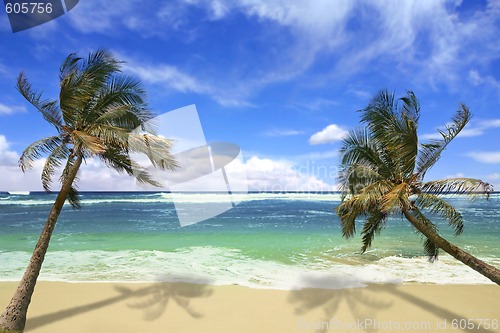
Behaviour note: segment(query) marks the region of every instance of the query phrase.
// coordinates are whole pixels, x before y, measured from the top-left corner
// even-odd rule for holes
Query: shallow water
[[[159,193],[83,193],[82,198],[82,210],[74,210],[66,205],[60,216],[40,278],[44,280],[79,281],[192,281],[208,278],[219,284],[239,284],[253,287],[286,289],[302,287],[312,280],[331,281],[329,287],[358,286],[370,282],[479,283],[489,283],[487,279],[443,253],[438,262],[431,264],[423,255],[421,239],[407,222],[398,216],[391,217],[381,235],[376,238],[371,249],[363,255],[359,254],[361,240],[359,235],[349,240],[342,239],[340,231],[340,222],[334,211],[341,198],[335,193],[321,194],[295,193],[284,194],[260,193],[238,196],[239,205],[220,215],[197,224],[180,227],[171,195]],[[18,280],[24,270],[55,196],[51,194],[35,193],[28,196],[0,195],[0,281]],[[445,222],[434,216],[430,216],[449,240],[493,265],[500,266],[500,215],[500,194],[495,194],[488,200],[479,198],[474,201],[460,197],[447,198],[462,214],[466,222],[464,234],[456,238]],[[219,194],[177,194],[174,200],[191,203],[193,208],[205,204],[214,204],[227,199]]]

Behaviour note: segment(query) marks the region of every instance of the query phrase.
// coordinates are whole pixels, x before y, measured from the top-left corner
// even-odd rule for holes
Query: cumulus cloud
[[[32,172],[27,172],[25,175],[18,166],[19,154],[10,148],[11,144],[4,135],[0,135],[0,191],[21,190],[41,190],[40,179],[40,173]],[[43,161],[38,161],[34,164],[34,168],[40,170],[43,165]]]
[[[339,141],[343,139],[348,133],[348,131],[339,126],[335,124],[331,124],[322,130],[312,135],[309,140],[309,143],[314,145],[319,144],[331,143]]]
[[[19,156],[15,151],[11,150],[10,149],[10,143],[9,143],[4,135],[0,135],[0,166],[17,166],[17,162],[19,158]]]
[[[243,166],[246,170],[249,190],[254,191],[326,191],[335,190],[335,186],[324,181],[318,176],[323,176],[322,172],[329,172],[329,169],[321,170],[314,169],[310,166],[296,166],[287,161],[274,160],[266,158],[262,158],[255,156],[251,156]]]
[[[324,191],[335,190],[335,186],[326,182],[322,179],[333,179],[336,175],[336,169],[310,163],[298,165],[285,160],[277,160],[252,156],[245,163],[237,159],[230,163],[233,170],[245,170],[247,179],[242,178],[233,179],[232,186],[243,189],[247,186],[250,191]],[[86,159],[79,172],[77,185],[80,191],[139,191],[150,190],[154,191],[169,190],[166,188],[146,187],[138,184],[134,178],[124,174],[119,174],[115,170],[107,168],[99,159]],[[0,191],[43,191],[40,176],[46,159],[35,160],[33,168],[24,174],[17,165],[19,154],[10,149],[10,145],[5,136],[0,135],[0,177]],[[203,183],[203,189],[214,189],[223,190],[226,188],[220,188],[219,183],[215,183],[216,179],[212,179],[214,187]],[[51,189],[55,191],[59,190],[58,175],[55,175],[53,185]],[[201,190],[193,182],[193,188],[184,187],[193,191]]]
[[[484,151],[480,152],[469,152],[465,154],[467,156],[481,163],[494,164],[500,163],[500,151]]]
[[[14,191],[18,190],[27,191],[42,191],[41,178],[41,173],[45,163],[44,157],[35,161],[32,169],[23,174],[18,165],[20,154],[11,149],[11,144],[4,135],[0,135],[0,175],[0,191]],[[96,159],[87,159],[81,168],[79,174],[78,189],[86,191],[116,191],[139,190],[145,190],[136,184],[135,179],[123,174],[118,174],[115,170],[109,169]],[[59,190],[60,185],[58,181],[60,176],[56,174],[53,178],[54,181],[51,189],[55,191]]]

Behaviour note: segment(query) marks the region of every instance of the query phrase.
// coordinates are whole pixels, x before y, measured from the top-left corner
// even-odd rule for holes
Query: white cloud
[[[181,71],[176,67],[164,64],[154,65],[140,65],[129,59],[124,65],[124,70],[125,70],[135,75],[143,81],[155,84],[160,84],[170,89],[181,92],[209,93],[210,88],[206,85],[202,84],[199,80],[192,76]]]
[[[302,109],[303,108],[314,111],[329,109],[333,108],[335,106],[339,105],[339,101],[319,97],[310,101],[306,101],[298,104],[298,108]]]
[[[467,156],[473,159],[482,163],[495,164],[500,163],[500,151],[483,151],[481,152],[469,152],[465,154]]]
[[[487,175],[486,174],[485,179],[490,180],[500,180],[500,173],[494,173],[492,174]]]
[[[253,156],[243,163],[239,159],[232,162],[237,170],[246,169],[249,190],[254,191],[321,191],[334,190],[336,186],[326,183],[323,179],[335,179],[337,169],[319,165],[310,162],[298,166],[288,160],[277,160]],[[125,174],[119,174],[115,170],[108,168],[98,159],[87,159],[79,171],[77,184],[80,191],[125,191],[162,190],[154,187],[146,188],[137,184],[136,179]],[[0,187],[0,191],[13,191],[17,190],[32,191],[42,191],[40,176],[46,159],[36,160],[32,169],[24,174],[18,166],[19,154],[10,149],[10,145],[5,136],[0,135]],[[51,189],[55,191],[59,189],[58,175],[54,175]],[[323,156],[310,155],[317,159]]]
[[[0,104],[0,115],[7,115],[12,114],[18,112],[26,112],[26,108],[24,106],[20,106],[14,105],[16,106],[11,106],[1,103]]]
[[[295,166],[291,163],[287,161],[262,158],[253,155],[244,165],[247,175],[249,190],[254,191],[323,191],[334,190],[335,186],[327,183],[319,178],[312,168],[303,166]]]
[[[477,86],[484,85],[490,87],[499,92],[500,92],[500,82],[490,75],[482,76],[478,71],[474,69],[475,70],[470,70],[468,74],[469,78],[473,85]]]
[[[96,0],[97,1],[82,1],[70,12],[72,13],[67,16],[74,28],[84,33],[91,33],[95,32],[105,34],[109,34],[121,28],[126,22],[125,18],[134,17],[134,8],[136,8],[137,1],[118,0],[105,2]],[[140,11],[135,11],[136,15]]]
[[[149,64],[145,64],[124,55],[119,52],[115,52],[119,58],[125,61],[124,66],[124,70],[136,76],[143,81],[152,84],[160,85],[168,91],[175,91],[183,93],[195,93],[209,96],[218,103],[223,106],[247,107],[253,105],[246,100],[253,92],[257,84],[251,80],[237,83],[231,82],[224,77],[224,82],[220,82],[215,78],[205,79],[198,77],[169,64],[161,63]]]
[[[348,133],[348,131],[335,124],[331,124],[322,130],[312,135],[309,140],[309,143],[314,145],[319,144],[331,143],[339,141],[343,139]]]
[[[242,105],[241,98],[231,99],[232,93],[222,94],[222,88],[238,87],[237,92],[244,97],[268,84],[295,78],[311,68],[318,56],[332,56],[332,76],[338,77],[340,73],[352,74],[365,69],[369,62],[388,61],[396,68],[412,73],[415,80],[424,80],[434,85],[439,83],[458,84],[473,63],[487,64],[497,58],[500,47],[496,41],[500,13],[499,6],[493,1],[467,15],[460,14],[462,1],[450,0],[397,0],[341,1],[321,0],[314,1],[292,0],[189,0],[145,2],[137,0],[112,0],[108,1],[88,0],[80,3],[67,17],[75,29],[85,33],[98,33],[110,35],[131,31],[138,32],[144,36],[172,36],[188,43],[206,35],[204,27],[214,21],[234,18],[235,14],[242,15],[282,34],[284,43],[274,45],[284,48],[279,52],[261,47],[262,55],[249,64],[242,73],[249,73],[248,69],[256,70],[245,78],[245,84],[239,84],[241,77],[225,78],[231,82],[227,85],[217,84],[220,88],[214,98],[223,105]],[[204,10],[207,17],[199,17],[199,11],[194,15],[193,7]],[[471,71],[476,74],[476,83],[482,79],[476,69]],[[266,41],[263,35],[259,42]]]
[[[34,191],[43,191],[40,177],[45,161],[43,158],[35,161],[31,170],[23,173],[18,165],[20,155],[9,147],[12,146],[4,135],[0,135],[0,191],[13,191],[17,190]],[[104,166],[99,160],[93,159],[88,159],[82,166],[79,173],[78,187],[80,190],[97,191],[144,190],[136,184],[135,179],[123,174],[119,174],[115,171]],[[58,181],[59,177],[57,174],[53,177],[53,184],[51,189],[55,191],[59,190],[60,185]]]
[[[338,150],[330,150],[332,151],[320,152],[314,152],[306,154],[300,155],[299,154],[298,159],[308,161],[326,160],[329,159],[336,158],[340,155],[339,154]]]
[[[5,136],[1,135],[0,136],[0,166],[17,166],[17,162],[19,158],[19,155],[14,151],[10,150],[10,144],[7,140]]]
[[[290,129],[272,129],[263,133],[264,136],[269,137],[283,137],[301,135],[305,133],[302,131]]]
[[[10,143],[4,135],[0,135],[0,191],[32,190],[41,190],[40,179],[40,173],[29,171],[25,175],[18,166],[19,154],[10,148]],[[43,161],[39,160],[34,163],[34,168],[40,170],[43,165]]]
[[[500,48],[495,38],[498,27],[499,10],[497,5],[492,1],[469,16],[457,14],[462,2],[453,0],[413,0],[405,1],[393,0],[349,1],[235,0],[222,2],[218,0],[184,0],[187,4],[203,7],[207,10],[211,19],[222,19],[234,13],[239,13],[258,20],[271,22],[289,29],[295,36],[288,51],[288,63],[294,63],[299,73],[309,68],[314,63],[316,56],[326,52],[338,56],[337,64],[332,72],[337,76],[342,73],[352,73],[364,69],[366,64],[372,61],[387,60],[394,61],[395,65],[418,74],[413,76],[417,79],[429,82],[434,85],[442,82],[452,85],[459,83],[463,74],[460,72],[476,61],[486,63],[496,58]],[[352,29],[353,22],[362,24],[356,29]]]

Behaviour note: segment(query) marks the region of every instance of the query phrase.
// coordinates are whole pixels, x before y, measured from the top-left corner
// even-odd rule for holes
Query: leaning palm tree
[[[488,195],[492,190],[492,186],[478,179],[458,178],[428,181],[424,181],[425,174],[439,159],[441,154],[472,118],[467,106],[462,104],[449,125],[443,130],[439,131],[439,138],[420,145],[417,133],[420,111],[419,103],[413,92],[408,92],[406,96],[398,100],[390,93],[383,91],[373,99],[365,109],[361,110],[362,118],[365,128],[352,130],[343,141],[341,149],[341,165],[339,179],[342,192],[342,202],[336,209],[341,221],[342,234],[346,238],[352,237],[356,231],[356,220],[359,216],[365,218],[361,232],[362,238],[361,252],[365,252],[371,245],[375,235],[380,234],[390,214],[402,214],[424,238],[424,249],[430,260],[435,261],[440,248],[452,256],[496,283],[500,285],[500,270],[471,255],[441,237],[437,226],[423,214],[427,212],[442,215],[454,230],[455,235],[461,234],[464,228],[463,216],[449,203],[443,199],[440,195],[452,193],[475,196],[480,193]]]
[[[74,54],[69,55],[62,64],[60,70],[60,91],[59,100],[42,100],[42,95],[33,90],[25,75],[21,73],[18,78],[17,87],[20,92],[42,115],[46,121],[55,127],[57,134],[35,142],[25,149],[18,161],[23,172],[30,168],[36,159],[46,157],[41,177],[43,188],[49,192],[53,176],[60,173],[61,188],[52,207],[28,266],[14,295],[4,312],[0,316],[0,331],[13,332],[23,332],[28,308],[56,222],[66,200],[74,207],[79,208],[78,194],[76,188],[77,175],[81,165],[88,159],[98,158],[107,166],[121,172],[136,176],[139,182],[158,185],[148,174],[140,170],[140,166],[129,157],[129,153],[146,153],[153,165],[163,169],[173,169],[176,165],[170,153],[171,141],[154,135],[148,124],[153,115],[147,107],[144,99],[145,93],[139,82],[132,78],[121,75],[121,63],[106,51],[98,51],[89,54],[86,60]]]

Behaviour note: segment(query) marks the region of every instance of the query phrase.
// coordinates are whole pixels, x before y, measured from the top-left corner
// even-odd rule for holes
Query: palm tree
[[[375,236],[381,233],[390,214],[401,214],[423,235],[425,251],[431,261],[437,259],[439,248],[496,283],[500,285],[500,270],[488,264],[457,247],[440,236],[437,226],[424,215],[425,211],[443,216],[454,230],[455,235],[460,235],[464,228],[463,216],[440,195],[451,193],[473,195],[483,193],[489,196],[493,186],[478,179],[458,178],[428,181],[424,181],[425,174],[438,160],[450,142],[455,138],[471,119],[471,114],[467,106],[462,104],[445,130],[439,130],[440,138],[421,144],[419,142],[417,132],[420,113],[419,103],[413,92],[408,92],[406,96],[396,100],[393,94],[383,91],[372,100],[366,108],[360,111],[365,128],[352,130],[344,140],[341,149],[341,164],[339,177],[342,193],[342,201],[336,211],[340,218],[343,237],[350,238],[356,233],[356,219],[361,216],[366,218],[361,231],[362,239],[362,253],[370,247]]]
[[[147,154],[152,164],[163,169],[172,169],[177,166],[170,153],[171,141],[154,135],[146,122],[154,116],[148,109],[144,99],[145,93],[139,82],[132,78],[121,75],[121,63],[110,54],[104,51],[90,52],[86,60],[74,54],[69,55],[62,64],[60,70],[60,91],[59,100],[42,100],[42,94],[34,91],[24,74],[20,73],[17,83],[17,89],[42,115],[46,121],[55,127],[57,134],[34,142],[23,151],[19,163],[23,172],[32,167],[34,161],[45,156],[46,158],[41,177],[43,188],[49,192],[53,176],[60,172],[61,187],[44,226],[27,268],[15,293],[7,307],[0,317],[0,331],[13,332],[23,332],[28,308],[56,222],[66,200],[74,207],[79,208],[78,194],[76,188],[77,174],[82,163],[91,158],[99,158],[106,166],[131,175],[135,174],[139,182],[158,185],[146,172],[134,172],[141,167],[129,157],[129,152],[138,152]],[[135,131],[141,127],[143,131]]]

